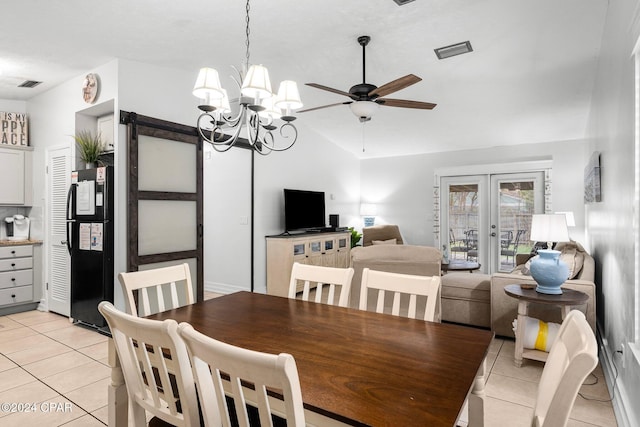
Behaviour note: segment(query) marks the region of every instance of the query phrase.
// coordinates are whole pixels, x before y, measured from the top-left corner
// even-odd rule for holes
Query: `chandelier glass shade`
[[[226,90],[222,88],[218,72],[211,68],[201,68],[193,89],[193,95],[202,100],[198,108],[202,111],[197,121],[197,126],[200,136],[218,151],[224,152],[234,146],[238,140],[242,129],[246,127],[248,143],[256,152],[265,155],[273,151],[284,151],[292,147],[297,139],[297,129],[292,123],[296,118],[291,111],[303,107],[296,82],[289,80],[281,81],[277,94],[273,94],[268,69],[262,65],[250,65],[249,58],[249,9],[249,0],[246,2],[246,62],[238,79],[232,77],[238,87],[240,95],[238,113],[233,116]]]

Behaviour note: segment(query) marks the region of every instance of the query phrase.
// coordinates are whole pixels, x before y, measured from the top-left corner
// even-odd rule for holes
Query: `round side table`
[[[478,262],[469,261],[451,260],[447,263],[442,263],[441,268],[443,272],[452,271],[469,271],[470,273],[475,270],[479,270],[481,266]]]
[[[559,306],[562,311],[562,317],[563,321],[573,306],[585,303],[589,298],[587,294],[582,292],[571,289],[563,289],[563,293],[558,295],[545,294],[537,292],[534,288],[524,287],[518,284],[506,285],[504,291],[507,295],[518,300],[518,306],[517,327],[515,335],[515,349],[514,362],[517,367],[522,367],[523,358],[545,362],[549,353],[539,350],[523,348],[524,327],[525,323],[524,317],[528,316],[529,304],[531,303],[553,305]]]

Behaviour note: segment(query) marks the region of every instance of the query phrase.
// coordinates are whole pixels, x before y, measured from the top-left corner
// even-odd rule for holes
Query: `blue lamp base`
[[[375,217],[364,217],[364,226],[367,227],[373,226],[375,221]]]
[[[559,259],[561,251],[551,250],[538,250],[538,256],[532,259],[530,269],[531,275],[537,284],[536,291],[545,294],[553,294],[557,295],[562,293],[561,285],[568,279],[568,265]]]

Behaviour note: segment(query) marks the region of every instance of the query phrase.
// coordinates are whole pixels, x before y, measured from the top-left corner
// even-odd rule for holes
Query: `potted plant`
[[[103,154],[105,145],[101,137],[100,133],[93,134],[92,132],[85,130],[79,132],[74,136],[80,155],[80,157],[85,164],[87,169],[93,168],[99,163],[101,154]]]
[[[348,229],[351,233],[351,248],[353,248],[357,246],[359,241],[362,237],[362,234],[360,233],[352,227]]]

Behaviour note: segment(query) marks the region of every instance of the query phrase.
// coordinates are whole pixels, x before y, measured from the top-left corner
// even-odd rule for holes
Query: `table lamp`
[[[360,207],[360,215],[364,217],[364,226],[367,227],[373,226],[375,222],[375,217],[377,213],[377,205],[370,203],[362,203]]]
[[[530,272],[537,284],[536,291],[540,293],[549,294],[562,294],[561,286],[568,278],[568,267],[564,262],[560,260],[560,251],[549,249],[542,249],[537,251],[538,255],[531,260]],[[553,243],[558,242],[569,241],[566,218],[566,214],[536,214],[532,216],[530,236],[531,241],[541,241],[548,242],[548,248],[551,248]]]

